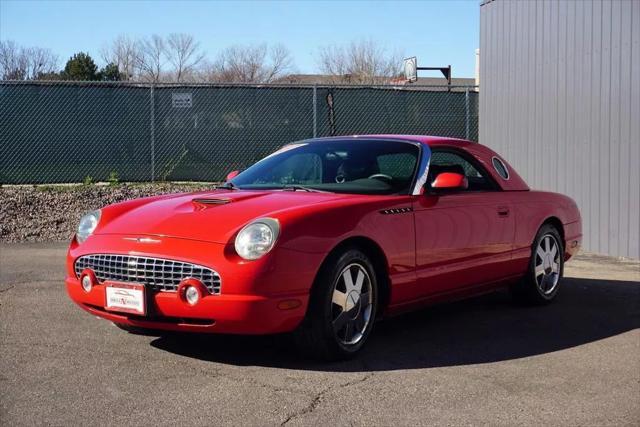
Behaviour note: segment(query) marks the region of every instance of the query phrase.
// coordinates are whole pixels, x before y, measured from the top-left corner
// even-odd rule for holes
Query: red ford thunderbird
[[[564,195],[530,190],[514,169],[496,153],[482,145],[464,140],[406,135],[379,135],[311,139],[290,144],[238,174],[233,171],[225,184],[210,191],[145,198],[112,205],[83,216],[68,253],[66,287],[71,299],[88,312],[109,320],[123,328],[242,334],[269,334],[293,331],[300,348],[328,360],[350,357],[363,347],[374,327],[374,320],[438,301],[451,300],[509,287],[517,300],[533,304],[547,303],[556,297],[563,273],[563,263],[578,251],[582,237],[580,213],[574,201]]]

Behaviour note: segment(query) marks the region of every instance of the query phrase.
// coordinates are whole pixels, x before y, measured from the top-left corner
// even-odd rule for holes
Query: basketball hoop
[[[444,77],[447,81],[448,90],[451,91],[451,65],[444,67],[417,67],[417,59],[414,55],[414,57],[404,58],[404,73],[405,79],[409,84],[418,80],[417,73],[419,70],[426,71],[440,71]]]
[[[405,80],[410,83],[417,81],[417,57],[412,57],[404,59],[404,72]]]

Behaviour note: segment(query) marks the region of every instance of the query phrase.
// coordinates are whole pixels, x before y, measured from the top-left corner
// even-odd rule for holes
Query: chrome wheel
[[[360,263],[351,263],[343,269],[334,284],[331,305],[332,325],[335,336],[342,345],[355,345],[362,339],[371,319],[371,315],[373,304],[373,296],[371,279],[366,269]]]
[[[535,277],[535,282],[541,294],[547,296],[553,293],[560,279],[561,253],[560,246],[556,238],[553,234],[545,234],[539,242],[535,256],[535,267],[534,271]]]

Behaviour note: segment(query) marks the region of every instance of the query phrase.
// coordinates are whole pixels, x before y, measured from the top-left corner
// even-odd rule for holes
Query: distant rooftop
[[[311,85],[354,84],[361,84],[366,86],[367,84],[356,81],[349,75],[341,76],[314,74],[292,74],[279,79],[276,83],[305,84]],[[446,79],[439,77],[419,77],[416,82],[410,83],[401,78],[388,80],[385,83],[385,78],[381,77],[379,84],[410,87],[414,86],[416,90],[446,90],[447,83]],[[475,78],[452,78],[452,90],[457,91],[465,91],[459,87],[463,86],[475,86]],[[430,88],[423,88],[420,86],[434,86]]]

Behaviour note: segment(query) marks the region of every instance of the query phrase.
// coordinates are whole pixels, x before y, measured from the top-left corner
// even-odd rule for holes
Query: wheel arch
[[[313,289],[317,286],[318,278],[324,268],[341,253],[349,248],[356,248],[362,251],[369,257],[374,268],[378,285],[379,298],[378,299],[378,315],[380,315],[389,303],[391,294],[391,286],[388,269],[388,263],[387,258],[383,250],[375,241],[368,237],[362,236],[352,236],[343,240],[333,247],[325,257],[319,267],[313,283]]]
[[[549,216],[542,222],[536,233],[545,225],[550,225],[557,229],[560,235],[561,239],[561,243],[564,248],[565,244],[565,234],[563,224],[559,218],[555,216]],[[535,236],[534,239],[535,242]]]

